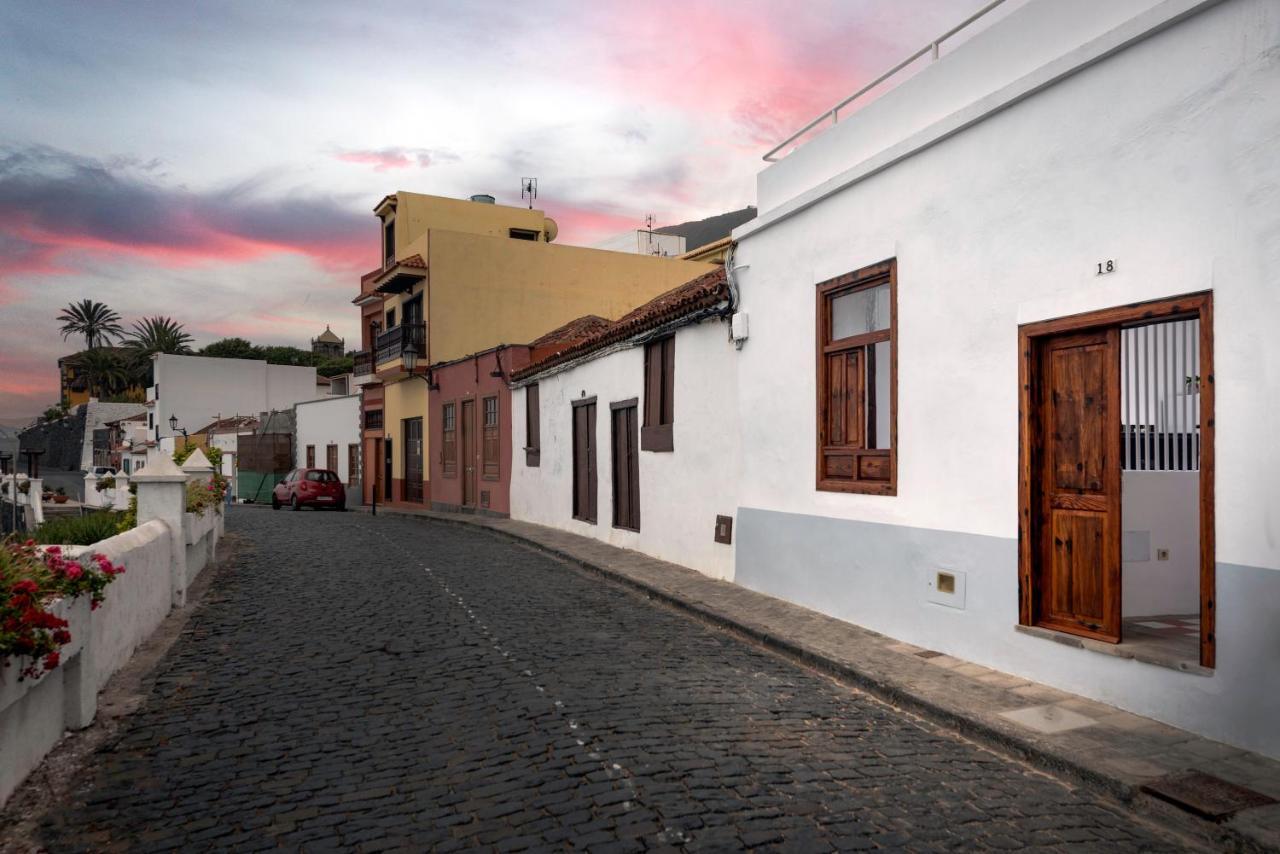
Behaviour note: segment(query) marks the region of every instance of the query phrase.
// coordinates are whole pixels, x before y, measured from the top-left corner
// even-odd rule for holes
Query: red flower
[[[57,668],[60,662],[60,656],[57,650],[49,653],[44,657],[43,665],[45,670],[51,670]]]
[[[38,587],[35,581],[28,579],[24,579],[14,584],[12,590],[17,593],[23,593],[34,594],[38,591]]]

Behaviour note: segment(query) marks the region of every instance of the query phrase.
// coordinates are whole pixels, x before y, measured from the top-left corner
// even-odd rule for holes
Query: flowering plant
[[[47,607],[53,600],[88,595],[95,610],[103,600],[105,587],[125,570],[123,566],[114,564],[103,554],[91,554],[86,564],[65,556],[59,546],[51,546],[41,551],[32,539],[21,542],[12,537],[0,542],[0,657],[7,668],[10,659],[21,656],[29,657],[30,663],[20,671],[19,679],[34,678],[60,664],[60,648],[71,641],[67,621],[50,612]]]
[[[116,488],[116,481],[114,476],[108,475],[99,479],[94,488],[99,492]]]

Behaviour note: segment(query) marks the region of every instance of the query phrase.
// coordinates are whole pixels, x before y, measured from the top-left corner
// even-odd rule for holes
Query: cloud
[[[335,153],[334,157],[343,162],[374,166],[373,171],[379,173],[416,166],[421,170],[438,163],[458,161],[458,156],[448,151],[417,148],[388,147],[379,149],[365,149],[343,150]]]
[[[278,253],[301,254],[330,269],[360,270],[372,264],[376,244],[373,218],[328,196],[296,194],[269,196],[252,182],[225,189],[199,192],[160,183],[147,175],[149,163],[140,170],[79,156],[45,146],[0,150],[0,233],[15,250],[0,257],[0,283],[20,273],[51,274],[64,271],[71,259],[132,256],[167,267],[240,261]]]

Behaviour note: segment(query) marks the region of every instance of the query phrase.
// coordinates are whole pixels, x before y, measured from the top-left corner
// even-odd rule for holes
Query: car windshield
[[[314,470],[306,472],[306,478],[308,481],[329,483],[338,482],[338,477],[334,472],[325,470]]]

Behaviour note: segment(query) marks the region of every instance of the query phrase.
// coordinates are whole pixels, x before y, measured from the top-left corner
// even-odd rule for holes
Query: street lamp
[[[176,414],[172,414],[169,420],[169,424],[172,432],[181,432],[184,438],[184,448],[189,444],[188,435],[188,431],[184,428],[179,428]]]

